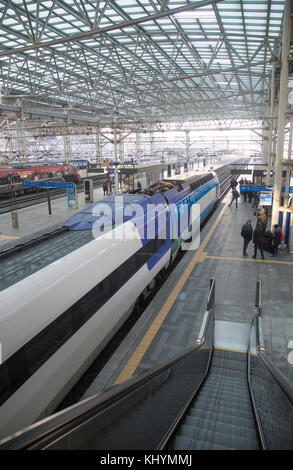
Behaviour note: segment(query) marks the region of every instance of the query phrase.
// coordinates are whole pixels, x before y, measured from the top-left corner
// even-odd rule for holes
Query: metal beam
[[[31,45],[13,49],[8,49],[4,52],[0,52],[0,57],[5,57],[32,50],[49,47],[60,44],[64,44],[73,41],[85,39],[105,33],[141,24],[152,21],[155,21],[165,17],[171,16],[182,12],[195,10],[205,6],[224,1],[222,0],[201,0],[203,1],[189,3],[182,7],[175,8],[170,10],[165,10],[162,12],[152,15],[148,15],[134,20],[130,20],[106,27],[75,34],[65,38],[40,42]]]

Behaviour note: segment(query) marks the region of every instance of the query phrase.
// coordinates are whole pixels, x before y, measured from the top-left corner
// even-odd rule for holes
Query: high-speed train
[[[128,194],[118,201],[112,196],[91,205],[71,217],[64,225],[66,229],[62,236],[71,237],[68,250],[63,245],[49,252],[47,261],[36,262],[36,256],[32,257],[31,266],[27,266],[22,277],[16,277],[0,294],[0,334],[1,350],[0,379],[0,438],[15,432],[52,413],[130,314],[137,302],[149,294],[156,278],[174,259],[183,242],[191,237],[196,224],[191,215],[193,205],[198,203],[201,223],[215,206],[220,194],[220,180],[226,178],[230,171],[228,164],[215,171],[194,171],[168,178],[136,194]],[[187,214],[185,226],[179,216],[183,209]],[[42,244],[33,247],[41,252]]]

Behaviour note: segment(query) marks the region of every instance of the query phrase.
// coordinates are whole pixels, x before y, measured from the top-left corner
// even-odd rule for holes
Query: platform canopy
[[[0,58],[2,93],[1,111],[3,115],[15,112],[21,108],[26,116],[57,116],[94,123],[112,120],[129,123],[207,121],[244,120],[260,120],[265,115],[270,86],[271,60],[279,55],[284,1],[270,0],[205,0],[201,1],[173,0],[0,0]]]

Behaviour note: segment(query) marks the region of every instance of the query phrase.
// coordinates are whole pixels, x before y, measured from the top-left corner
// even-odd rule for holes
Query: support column
[[[137,162],[140,162],[141,158],[141,132],[140,130],[136,132],[136,156]]]
[[[121,162],[124,162],[124,141],[122,137],[121,136],[120,134],[119,149],[119,158]]]
[[[153,131],[150,131],[150,161],[154,152],[154,135]]]
[[[26,141],[25,136],[24,128],[25,126],[25,122],[23,114],[23,112],[21,109],[20,117],[17,121],[17,147],[19,155],[19,160],[23,163],[27,163]]]
[[[14,151],[13,146],[13,140],[11,136],[8,136],[6,137],[7,141],[5,148],[5,153],[8,152],[9,154],[9,161],[12,161]]]
[[[70,135],[65,135],[63,136],[64,146],[64,156],[66,163],[70,163],[71,162],[72,154],[71,140]]]
[[[269,128],[268,124],[267,119],[264,119],[262,133],[262,151],[261,149],[262,155],[262,162],[263,164],[267,164],[269,159],[269,154],[268,156],[269,150],[268,152],[269,136]],[[269,119],[269,109],[267,109],[266,115]]]
[[[270,93],[270,114],[269,112],[270,119],[269,124],[268,157],[267,183],[268,184],[272,184],[273,179],[271,175],[274,166],[273,157],[273,139],[275,136],[275,121],[274,117],[276,110],[275,102],[276,88],[276,82],[275,78],[276,70],[276,61],[277,61],[276,57],[273,57],[272,60],[271,86]]]
[[[101,131],[100,126],[99,124],[96,128],[96,134],[95,132],[96,142],[95,140],[96,148],[96,163],[101,162],[102,158],[102,154],[101,137]]]
[[[114,130],[113,128],[114,134],[114,148],[115,168],[114,176],[115,188],[115,194],[118,194],[119,192],[119,181],[118,164],[119,160],[118,149],[118,140],[116,122],[116,115],[114,115]]]
[[[288,60],[290,43],[291,33],[291,24],[292,0],[286,0],[285,4],[283,28],[282,49],[281,64],[282,64],[280,80],[280,90],[278,114],[278,121],[276,154],[274,170],[275,168],[274,192],[273,197],[272,220],[272,225],[278,224],[279,214],[279,209],[281,201],[282,173],[282,164],[284,148],[284,137],[286,118],[287,90],[288,92]]]
[[[190,140],[190,131],[189,129],[185,131],[186,137],[186,155],[187,167],[187,171],[191,170],[190,169],[190,161],[189,163],[190,155],[190,145],[191,147]]]
[[[289,192],[290,183],[291,175],[291,165],[286,165],[286,180],[285,184],[284,203],[284,207],[288,207],[288,203],[290,195]],[[292,142],[293,124],[293,115],[290,115],[290,126],[289,133],[288,150],[288,154],[287,158],[291,161],[292,146]],[[292,113],[292,106],[290,106],[290,110]]]

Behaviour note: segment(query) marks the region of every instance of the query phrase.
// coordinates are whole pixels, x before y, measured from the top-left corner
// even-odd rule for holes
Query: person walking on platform
[[[251,219],[248,219],[246,223],[243,226],[241,232],[241,236],[242,236],[244,240],[243,247],[243,256],[248,256],[248,254],[246,252],[248,245],[252,238],[253,232],[253,230],[251,224]]]
[[[112,194],[112,185],[110,180],[108,180],[107,183],[107,194],[110,195]]]
[[[105,182],[103,185],[103,188],[104,196],[106,196],[108,192],[107,185]]]
[[[235,187],[232,191],[232,198],[230,203],[229,206],[229,208],[235,199],[236,202],[236,207],[238,207],[238,203],[239,193],[236,189]]]
[[[253,233],[254,253],[253,258],[256,259],[257,253],[257,249],[259,249],[261,253],[261,258],[264,259],[264,254],[263,249],[265,237],[265,231],[260,221],[257,221],[257,224],[255,228]]]
[[[238,184],[238,183],[233,177],[231,181],[231,186],[232,190],[235,189]]]
[[[257,209],[259,204],[259,196],[257,192],[253,192],[252,195],[253,200],[252,203],[252,209]]]
[[[272,253],[271,257],[273,257],[277,256],[278,252],[278,247],[282,240],[282,232],[279,226],[276,224],[275,226],[274,224],[274,228],[273,237],[274,235],[273,242]]]

